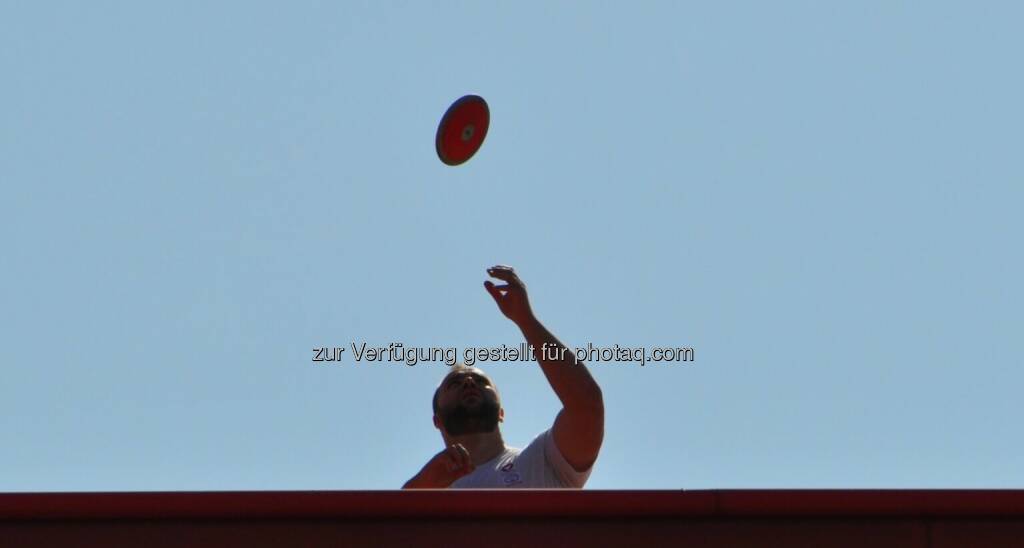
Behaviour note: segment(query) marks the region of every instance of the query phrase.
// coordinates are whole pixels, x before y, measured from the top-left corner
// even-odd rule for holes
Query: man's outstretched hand
[[[488,274],[506,283],[502,285],[496,285],[489,280],[484,282],[484,286],[494,299],[502,313],[517,325],[521,327],[534,319],[529,303],[525,286],[510,266],[496,265],[487,270]]]

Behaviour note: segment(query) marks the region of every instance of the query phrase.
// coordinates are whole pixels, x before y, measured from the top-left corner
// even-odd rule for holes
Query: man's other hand
[[[419,473],[403,487],[407,489],[426,488],[447,488],[456,480],[473,472],[475,468],[468,451],[462,444],[453,444],[432,457]]]

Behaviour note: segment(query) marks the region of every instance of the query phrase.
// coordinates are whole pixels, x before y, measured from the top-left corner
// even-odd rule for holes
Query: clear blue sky
[[[693,346],[696,362],[677,366],[593,365],[607,404],[606,440],[589,488],[1023,487],[1021,316],[1024,89],[1019,2],[661,3],[11,2],[0,3],[0,339],[0,491],[312,489],[396,489],[442,446],[431,421],[430,397],[445,365],[314,365],[311,348],[357,343],[456,346],[516,345],[521,339],[481,287],[488,265],[511,263],[526,281],[537,315],[568,345]],[[506,441],[520,447],[551,424],[559,405],[534,365],[487,366],[503,394]],[[447,105],[467,92],[485,96],[493,114],[490,132],[479,154],[463,167],[446,167],[434,155],[434,130]]]

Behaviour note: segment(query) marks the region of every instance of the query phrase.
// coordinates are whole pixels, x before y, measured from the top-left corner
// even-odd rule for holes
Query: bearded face
[[[493,432],[497,427],[499,420],[499,407],[498,402],[480,397],[467,397],[446,408],[441,408],[439,414],[445,429],[452,436]]]
[[[500,398],[490,379],[478,369],[462,367],[455,370],[446,377],[435,393],[434,404],[435,413],[445,431],[452,436],[494,432],[501,418]]]

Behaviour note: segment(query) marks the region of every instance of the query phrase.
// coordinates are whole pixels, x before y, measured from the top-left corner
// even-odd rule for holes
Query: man
[[[433,402],[433,424],[439,429],[446,448],[434,456],[403,488],[581,488],[589,476],[603,441],[604,411],[601,390],[582,363],[535,318],[529,304],[525,286],[510,266],[496,266],[487,270],[489,275],[504,282],[501,286],[485,280],[484,286],[494,299],[502,313],[517,325],[532,348],[541,369],[563,406],[551,428],[538,436],[523,450],[505,446],[498,424],[505,418],[497,388],[480,369],[460,365],[452,368],[435,391]]]

